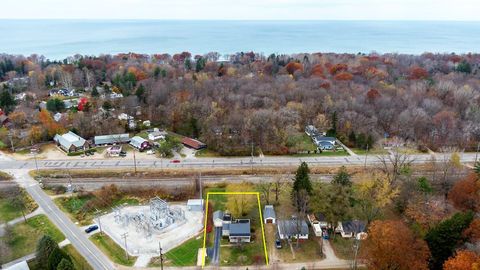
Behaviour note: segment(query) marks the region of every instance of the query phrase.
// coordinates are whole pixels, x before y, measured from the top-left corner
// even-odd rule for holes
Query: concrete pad
[[[170,206],[182,209],[185,214],[185,221],[172,224],[160,231],[151,228],[152,236],[147,236],[143,230],[137,231],[133,222],[130,222],[128,226],[124,227],[124,225],[116,222],[113,212],[105,215],[101,217],[102,228],[104,232],[116,242],[120,247],[124,248],[125,244],[124,239],[120,236],[127,231],[127,245],[128,253],[134,256],[140,256],[144,255],[153,256],[158,256],[159,250],[159,241],[161,244],[163,253],[165,253],[181,244],[185,241],[197,235],[203,228],[203,212],[188,211],[185,203],[181,204],[170,204]],[[148,218],[149,206],[135,206],[122,208],[121,213],[126,214],[144,213]]]

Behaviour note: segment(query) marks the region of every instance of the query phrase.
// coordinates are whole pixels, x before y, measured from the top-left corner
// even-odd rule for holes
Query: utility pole
[[[163,270],[163,262],[164,260],[162,251],[161,242],[159,242],[159,250],[160,258],[161,266],[161,270]]]
[[[8,134],[8,138],[10,139],[11,147],[12,152],[15,152],[13,141],[13,133],[10,131]]]
[[[254,150],[254,145],[252,140],[251,145],[251,173],[253,176],[253,166]]]
[[[100,221],[101,214],[99,210],[97,208],[95,214],[95,220],[96,218],[99,225],[100,234],[103,235],[103,232],[101,224],[101,219]]]
[[[477,147],[477,149],[475,157],[475,165],[478,161],[478,155],[480,148],[480,142],[478,142]]]
[[[367,161],[368,153],[369,149],[369,145],[367,143],[366,148],[366,154],[365,156],[364,167],[366,171]]]
[[[133,147],[133,151],[134,165],[134,171],[136,175],[137,172],[137,168],[136,159],[136,155],[135,151],[136,153],[136,149],[137,148]]]
[[[127,240],[128,232],[125,232],[125,233],[121,235],[121,238],[125,239],[124,240],[125,251],[126,259],[129,260],[128,252],[127,247]]]
[[[35,163],[36,169],[37,175],[39,171],[38,164],[36,155],[37,153],[37,149],[33,148],[31,150],[32,154],[33,152]]]

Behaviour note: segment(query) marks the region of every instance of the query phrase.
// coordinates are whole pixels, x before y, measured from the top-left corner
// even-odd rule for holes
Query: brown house
[[[186,137],[182,139],[182,144],[186,146],[187,147],[197,150],[199,150],[207,147],[206,144],[199,141],[198,140]]]

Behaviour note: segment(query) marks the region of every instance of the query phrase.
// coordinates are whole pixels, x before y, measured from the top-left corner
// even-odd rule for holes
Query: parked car
[[[88,233],[92,232],[98,229],[99,228],[98,225],[92,225],[85,229],[85,232]]]
[[[119,154],[120,157],[126,157],[127,153],[125,151],[121,151]]]
[[[280,239],[276,239],[275,241],[275,245],[277,249],[281,249],[282,248],[282,244]]]
[[[175,159],[170,162],[172,163],[180,163],[180,160],[176,159]]]
[[[330,239],[329,238],[329,235],[327,231],[325,229],[322,233],[322,238],[326,240]]]

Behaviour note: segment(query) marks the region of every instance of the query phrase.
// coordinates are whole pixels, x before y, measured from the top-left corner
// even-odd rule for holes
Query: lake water
[[[454,52],[459,53],[480,52],[480,22],[402,21],[172,21],[150,20],[139,21],[101,20],[0,20],[0,53],[28,55],[34,53],[41,54],[51,59],[60,59],[74,54],[97,55],[104,53],[134,52],[141,53],[175,53],[188,50],[194,54],[201,54],[212,51],[227,54],[243,51],[261,52],[265,54],[276,53],[329,52],[368,53],[374,51],[381,53],[390,52],[418,54],[425,52]]]

